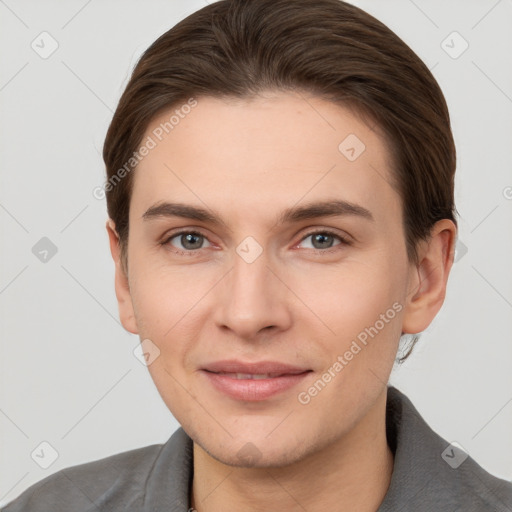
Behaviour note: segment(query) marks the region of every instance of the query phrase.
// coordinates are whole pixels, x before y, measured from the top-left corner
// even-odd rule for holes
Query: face
[[[348,110],[319,98],[283,92],[247,100],[197,98],[197,104],[160,142],[156,136],[175,108],[152,121],[143,140],[150,136],[157,143],[142,160],[135,171],[129,218],[128,275],[125,283],[119,269],[116,284],[124,328],[139,334],[151,354],[150,373],[165,403],[195,443],[218,460],[233,465],[279,466],[297,461],[342,439],[371,412],[386,386],[402,332],[415,271],[407,259],[400,197],[392,185],[389,154],[382,136]]]

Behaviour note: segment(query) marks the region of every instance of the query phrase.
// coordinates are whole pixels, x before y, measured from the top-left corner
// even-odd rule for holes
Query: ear
[[[407,298],[402,327],[403,333],[416,334],[426,329],[433,320],[444,302],[448,277],[453,263],[455,247],[456,227],[450,219],[444,219],[437,222],[432,228],[429,240],[421,243],[418,248],[418,264],[411,268],[409,291]]]
[[[138,329],[136,324],[133,306],[130,291],[128,277],[123,266],[121,259],[121,252],[118,233],[115,228],[115,224],[110,218],[105,225],[108,233],[111,253],[115,264],[115,290],[118,304],[120,319],[123,326],[127,331],[138,335]]]

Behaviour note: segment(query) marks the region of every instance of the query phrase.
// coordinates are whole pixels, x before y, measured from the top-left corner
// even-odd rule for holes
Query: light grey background
[[[123,330],[119,323],[113,283],[113,269],[105,227],[106,203],[93,197],[93,189],[103,183],[102,143],[110,118],[136,59],[152,41],[178,21],[206,3],[198,0],[155,0],[147,1],[81,0],[55,1],[0,0],[0,40],[3,58],[0,73],[0,238],[0,328],[1,344],[0,371],[0,506],[14,498],[31,484],[63,468],[133,448],[165,441],[178,426],[155,390],[146,368],[132,355],[139,339]],[[458,153],[456,204],[460,213],[460,245],[443,310],[417,346],[412,357],[392,374],[392,382],[410,397],[429,424],[449,441],[458,441],[488,472],[512,480],[512,68],[509,63],[512,49],[512,0],[414,0],[362,0],[354,2],[386,23],[406,41],[432,69],[445,94],[450,108]],[[45,236],[57,247],[57,253],[42,263],[31,250]],[[42,31],[47,31],[60,46],[45,60],[31,47],[32,41],[39,52],[50,51],[52,42]],[[59,455],[47,469],[39,467],[52,461],[52,448],[39,443],[48,442]],[[461,37],[470,45],[464,53],[453,59],[465,46]]]

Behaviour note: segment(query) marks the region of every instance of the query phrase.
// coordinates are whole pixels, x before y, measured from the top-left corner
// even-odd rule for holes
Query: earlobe
[[[123,266],[121,258],[121,249],[118,235],[113,220],[109,219],[106,224],[107,234],[108,232],[111,253],[115,264],[115,291],[118,304],[120,319],[123,326],[127,331],[134,334],[138,334],[138,329],[136,324],[132,300],[130,290],[128,277]]]
[[[410,286],[403,318],[402,331],[408,334],[416,334],[421,332],[429,326],[440,309],[444,301],[448,277],[453,263],[456,232],[455,224],[450,220],[444,219],[437,222],[431,230],[431,235],[428,241],[422,242],[418,248],[418,264],[411,271]]]

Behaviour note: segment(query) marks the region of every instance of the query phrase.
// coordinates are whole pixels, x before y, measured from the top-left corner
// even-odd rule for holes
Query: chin
[[[238,468],[281,468],[297,462],[303,458],[304,454],[297,451],[297,447],[293,446],[287,447],[281,446],[276,450],[273,446],[272,449],[266,448],[261,449],[251,442],[248,442],[237,450],[233,450],[229,452],[221,452],[217,449],[207,452],[211,457],[225,465]]]
[[[260,433],[252,435],[247,434],[237,435],[234,439],[224,435],[221,439],[217,439],[209,433],[204,435],[193,433],[192,438],[197,445],[210,456],[217,461],[228,466],[240,468],[274,468],[283,467],[299,461],[315,450],[315,446],[304,439],[299,439],[296,435],[292,436],[288,435],[276,436],[273,440]]]

